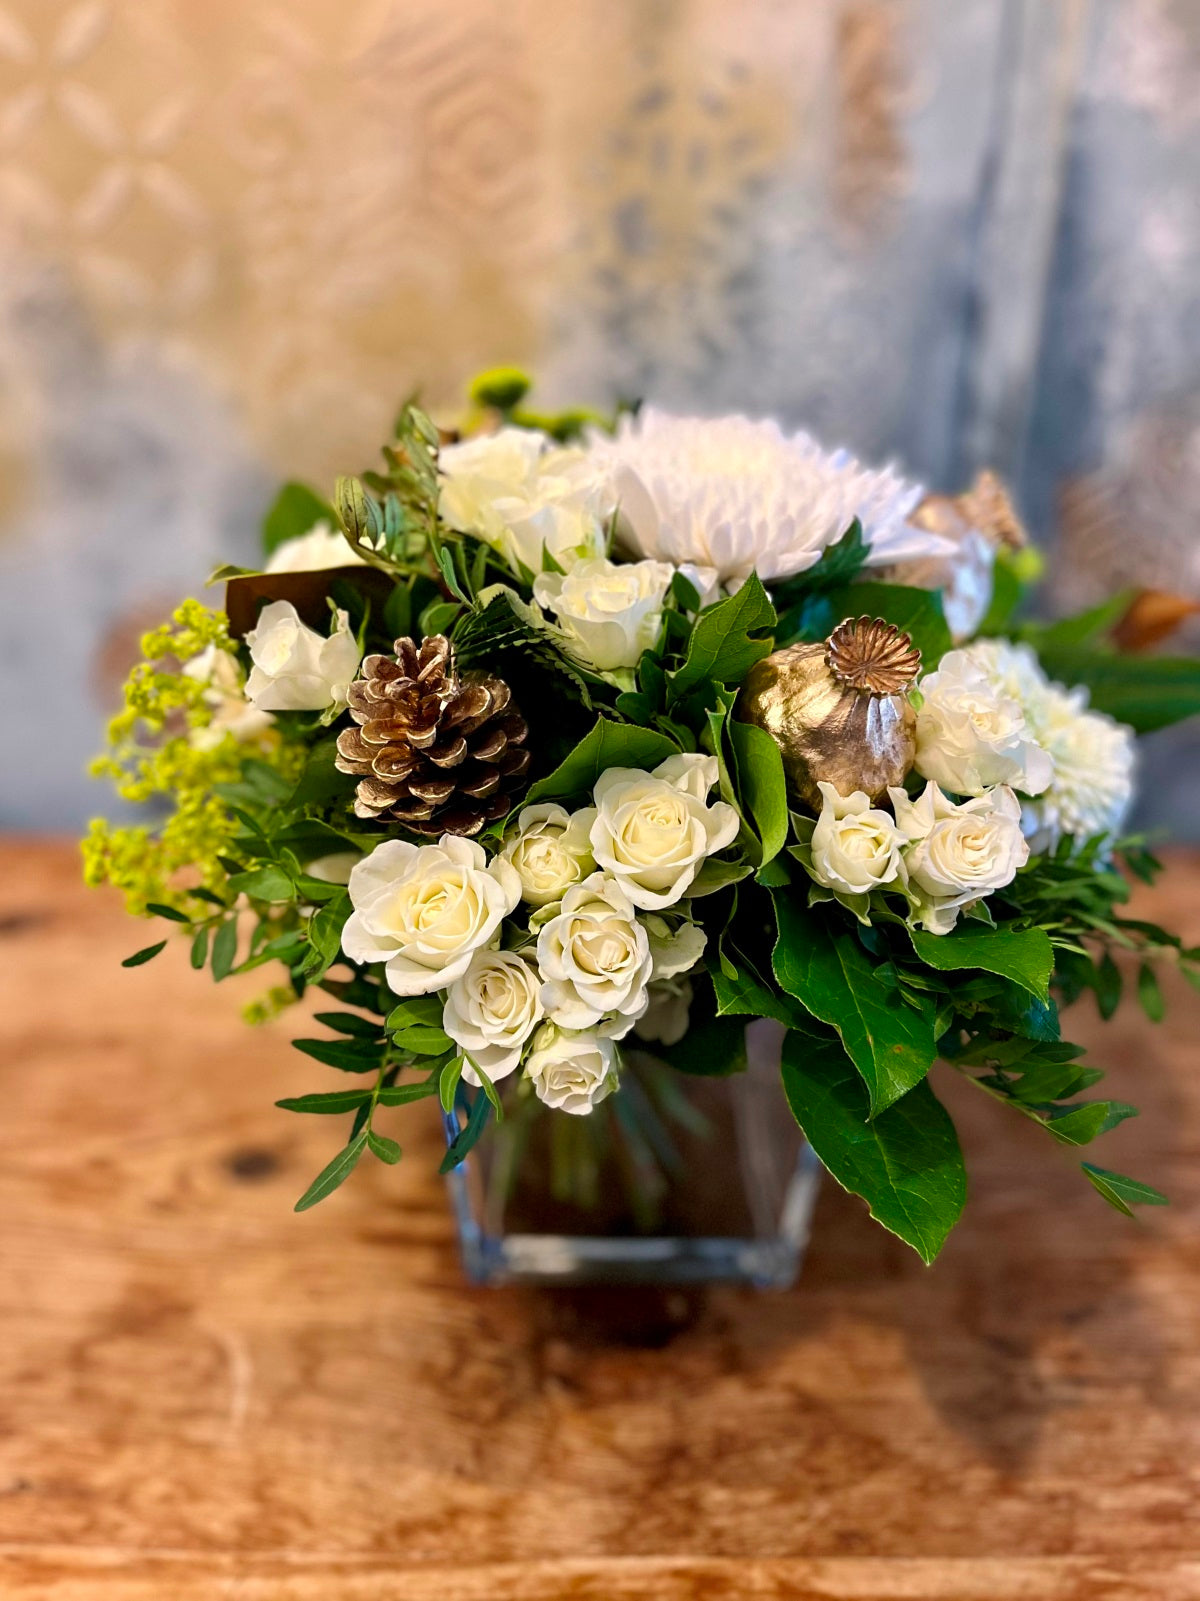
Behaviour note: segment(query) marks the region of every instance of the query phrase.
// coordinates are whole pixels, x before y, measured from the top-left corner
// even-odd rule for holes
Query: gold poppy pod
[[[860,790],[876,800],[892,785],[901,785],[915,757],[915,714],[906,697],[919,672],[920,654],[907,634],[882,619],[846,618],[824,642],[785,647],[756,664],[746,677],[734,715],[765,730],[779,746],[789,787],[798,800],[817,811],[822,803],[819,783],[830,782],[843,797]]]

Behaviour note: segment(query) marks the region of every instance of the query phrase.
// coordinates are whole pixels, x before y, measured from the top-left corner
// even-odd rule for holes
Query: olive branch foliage
[[[706,863],[693,889],[693,913],[708,937],[688,1034],[680,1045],[656,1051],[673,1070],[719,1076],[745,1067],[745,1022],[767,1016],[786,1026],[781,1072],[787,1101],[822,1164],[886,1226],[932,1262],[962,1210],[968,1188],[959,1140],[930,1080],[936,1062],[1073,1152],[1132,1115],[1134,1107],[1093,1094],[1104,1074],[1061,1034],[1059,1008],[1088,994],[1106,1019],[1131,995],[1152,1022],[1164,1015],[1156,965],[1171,964],[1200,989],[1200,952],[1154,924],[1124,915],[1130,879],[1151,883],[1161,866],[1144,839],[1071,841],[1030,863],[943,937],[909,928],[893,896],[876,894],[867,926],[820,893],[803,870],[779,752],[768,735],[731,717],[738,687],[752,665],[781,644],[823,638],[845,614],[868,612],[908,630],[930,669],[952,643],[937,593],[862,579],[866,547],[857,523],[806,573],[766,590],[756,577],[706,609],[682,574],[669,591],[658,639],[629,674],[599,674],[574,658],[561,638],[526,614],[534,574],[514,574],[485,543],[450,531],[438,518],[437,429],[416,405],[403,407],[380,470],[339,482],[331,505],[302,485],[286,486],[266,519],[268,548],[326,516],[395,588],[382,608],[344,582],[336,593],[366,649],[388,650],[398,634],[448,632],[463,667],[482,665],[508,679],[532,726],[535,767],[527,799],[585,804],[596,777],[609,766],[650,768],[681,749],[717,755],[722,796],[737,808],[742,828],[732,848]],[[310,875],[303,864],[332,851],[369,851],[387,831],[352,814],[354,780],[333,767],[334,734],[310,716],[284,714],[285,736],[308,747],[298,781],[252,755],[219,791],[235,827],[221,856],[224,883],[191,891],[191,904],[147,906],[188,936],[192,963],[217,979],[282,963],[289,999],[317,989],[336,1006],[314,1015],[325,1034],[292,1042],[305,1055],[347,1077],[347,1086],[280,1101],[292,1113],[349,1119],[346,1141],[296,1204],[304,1210],[339,1186],[365,1154],[393,1164],[401,1147],[376,1125],[381,1112],[424,1099],[466,1112],[442,1171],[459,1164],[504,1106],[491,1083],[469,1096],[461,1082],[463,1060],[441,1026],[441,1002],[433,996],[396,1002],[378,966],[347,963],[339,944],[350,906],[346,889]],[[1200,663],[1117,656],[1104,637],[1117,613],[1105,609],[1052,625],[1012,623],[1023,590],[1001,560],[988,630],[1029,640],[1050,672],[1090,687],[1093,703],[1144,731],[1200,710]],[[1165,1200],[1153,1187],[1083,1160],[1085,1178],[1118,1211]],[[504,417],[522,421],[523,385],[503,373],[473,397]],[[567,413],[537,422],[562,439],[596,418]],[[161,940],[126,959],[136,966],[163,950]],[[481,836],[494,850],[504,823]]]

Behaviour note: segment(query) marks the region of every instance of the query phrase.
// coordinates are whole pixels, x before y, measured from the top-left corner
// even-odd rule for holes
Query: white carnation
[[[443,989],[465,973],[475,951],[493,942],[503,918],[520,899],[520,881],[512,865],[501,857],[490,862],[479,843],[445,834],[437,844],[418,845],[398,840],[386,840],[353,867],[349,877],[349,893],[354,909],[342,932],[342,949],[353,962],[384,962],[388,985],[397,995],[412,996]]]
[[[634,907],[618,883],[600,872],[568,890],[557,913],[539,928],[536,953],[543,980],[541,998],[547,1017],[563,1029],[591,1030],[615,1039],[624,1036],[648,1003],[646,987],[654,968],[647,934],[636,918]]]
[[[307,533],[282,542],[275,548],[267,562],[265,572],[302,572],[332,569],[346,566],[365,565],[364,558],[327,521],[318,521]]]
[[[457,531],[473,534],[493,546],[517,569],[518,563],[536,574],[542,572],[545,552],[562,568],[570,568],[579,560],[603,555],[606,543],[604,526],[612,511],[611,489],[581,449],[556,447],[546,435],[534,430],[506,427],[496,432],[442,448],[439,457],[441,515]]]
[[[355,679],[362,653],[344,610],[337,610],[332,634],[327,639],[303,623],[292,603],[281,599],[265,606],[254,629],[245,635],[253,665],[246,684],[246,696],[260,711],[321,710],[345,705],[349,684]]]
[[[516,827],[506,838],[503,854],[516,870],[521,882],[523,900],[536,908],[558,901],[572,885],[580,882],[595,870],[588,833],[596,814],[592,807],[570,814],[560,804],[544,803],[525,807],[518,815]]]
[[[821,781],[822,808],[814,828],[810,845],[812,878],[836,894],[861,896],[903,877],[902,848],[907,840],[889,813],[872,807],[869,797],[859,790],[844,798],[831,783]]]
[[[591,1033],[565,1030],[545,1023],[535,1034],[524,1070],[537,1095],[548,1106],[575,1115],[585,1115],[617,1088],[618,1050],[613,1040]]]
[[[647,911],[670,907],[686,894],[706,858],[731,844],[740,828],[737,812],[725,802],[708,803],[707,796],[719,776],[716,758],[699,754],[681,754],[667,759],[651,772],[613,767],[601,775],[595,786],[596,817],[590,834],[596,864],[617,879],[635,906]]]
[[[931,933],[946,934],[954,928],[961,908],[1010,883],[1029,857],[1029,846],[1021,829],[1021,804],[1010,787],[1002,786],[958,804],[950,801],[932,781],[914,802],[901,788],[889,788],[898,827],[909,842],[904,857],[909,893],[916,919]]]
[[[924,676],[918,684],[923,701],[917,714],[915,770],[950,792],[975,796],[999,784],[1007,784],[1031,796],[1043,792],[1053,776],[1053,763],[1038,741],[1021,699],[1010,692],[1006,676],[993,670],[976,645],[946,653],[935,671]],[[1004,667],[1016,679],[1023,665],[1015,660]]]
[[[635,416],[622,417],[615,438],[595,433],[589,446],[592,459],[612,477],[623,542],[638,556],[715,568],[722,583],[739,585],[755,570],[764,581],[801,573],[815,564],[824,549],[844,535],[856,517],[861,521],[873,565],[950,552],[950,542],[906,522],[923,492],[890,469],[866,469],[845,450],[828,452],[804,432],[787,437],[776,423],[737,416],[709,419],[677,417],[647,406]]]
[[[465,972],[451,983],[447,991],[443,1015],[443,1029],[468,1057],[462,1073],[467,1082],[478,1087],[481,1081],[475,1069],[479,1068],[493,1081],[509,1074],[519,1065],[525,1045],[543,1015],[537,970],[525,958],[513,951],[476,950]]]
[[[534,580],[534,597],[540,606],[553,612],[570,648],[601,672],[635,666],[643,651],[656,644],[664,600],[675,571],[670,565],[655,561],[614,563],[601,556],[577,563],[566,574],[542,573]]]

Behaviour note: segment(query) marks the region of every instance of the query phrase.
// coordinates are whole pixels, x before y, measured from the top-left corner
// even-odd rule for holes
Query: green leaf
[[[940,597],[936,591],[870,581],[846,586],[829,595],[834,627],[845,618],[865,615],[892,623],[910,635],[913,643],[921,652],[923,671],[930,671],[953,643],[945,618]]]
[[[209,930],[207,926],[202,926],[196,930],[190,950],[190,960],[192,968],[198,970],[203,969],[207,960],[209,936]]]
[[[211,968],[215,982],[223,980],[232,970],[236,958],[237,928],[236,918],[230,918],[218,924],[212,944]]]
[[[740,684],[751,667],[771,651],[771,635],[777,621],[776,612],[756,574],[752,574],[735,594],[707,608],[698,616],[689,640],[684,664],[671,678],[672,695],[678,699],[704,684]]]
[[[465,1058],[459,1055],[445,1065],[441,1071],[438,1082],[438,1092],[443,1110],[448,1114],[453,1108],[455,1096],[465,1063]]]
[[[330,504],[303,483],[293,481],[283,485],[262,523],[262,540],[264,553],[270,556],[280,544],[308,533],[317,522],[325,521],[336,531],[339,521]],[[352,554],[347,546],[347,561]]]
[[[396,1031],[393,1036],[394,1043],[398,1049],[416,1056],[432,1056],[441,1055],[453,1048],[453,1042],[441,1027],[417,1025]]]
[[[293,897],[294,889],[292,879],[282,868],[274,864],[268,864],[255,870],[237,875],[229,880],[229,887],[235,894],[244,894],[253,899],[271,903],[288,901]]]
[[[977,631],[978,635],[987,637],[1010,632],[1012,618],[1023,598],[1024,586],[1005,550],[997,553],[993,571],[992,597],[987,611]]]
[[[371,1129],[367,1129],[367,1145],[369,1150],[380,1160],[389,1165],[394,1165],[400,1161],[402,1154],[401,1147],[394,1139],[377,1133]]]
[[[145,909],[154,915],[177,923],[186,924],[191,921],[187,915],[175,908],[158,903],[148,902]]]
[[[381,1041],[376,1043],[360,1040],[295,1039],[291,1043],[296,1049],[325,1065],[333,1067],[341,1071],[356,1072],[375,1071],[378,1067],[382,1056],[383,1046]]]
[[[910,927],[908,933],[917,956],[928,966],[939,971],[978,969],[1011,980],[1044,1003],[1049,1000],[1049,983],[1054,963],[1054,951],[1048,935],[1040,928],[1018,931],[1002,928],[973,930],[963,927],[943,936]]]
[[[389,1086],[385,1086],[378,1091],[377,1100],[380,1105],[391,1106],[407,1104],[426,1098],[437,1093],[438,1084],[436,1076],[420,1082]]]
[[[357,1164],[366,1145],[367,1133],[364,1129],[325,1167],[293,1207],[296,1212],[304,1211],[321,1201],[344,1182]]]
[[[1167,1197],[1154,1187],[1121,1174],[1084,1162],[1080,1165],[1088,1180],[1103,1198],[1117,1210],[1129,1216],[1134,1216],[1132,1205],[1169,1205]]]
[[[440,1027],[444,1009],[444,1001],[437,994],[410,998],[401,1002],[392,1009],[387,1017],[385,1026],[388,1032],[395,1032],[411,1027]]]
[[[761,1018],[773,1018],[790,1026],[795,1026],[798,1014],[783,998],[761,985],[755,977],[743,968],[735,968],[732,976],[724,971],[719,962],[714,958],[709,970],[715,993],[718,1015],[740,1015]]]
[[[349,895],[343,891],[337,898],[323,906],[310,918],[307,934],[310,951],[305,963],[305,974],[316,983],[341,954],[341,932],[350,913]]]
[[[650,770],[680,750],[674,742],[655,730],[618,722],[601,717],[565,760],[552,772],[532,785],[523,804],[532,804],[539,801],[589,796],[598,777],[609,768],[618,767]]]
[[[843,587],[856,577],[863,567],[870,553],[870,548],[863,536],[860,521],[856,518],[842,537],[835,543],[825,548],[816,564],[798,577],[794,582],[797,589],[802,588],[809,592]]]
[[[1127,611],[1136,593],[1132,588],[1117,593],[1095,606],[1078,613],[1043,624],[1028,624],[1021,631],[1022,637],[1030,641],[1037,651],[1080,646],[1093,641],[1099,636],[1108,634]]]
[[[448,1148],[438,1170],[444,1175],[460,1165],[481,1136],[488,1122],[492,1108],[487,1096],[480,1090],[476,1095],[466,1122]]]
[[[1129,1104],[1112,1101],[1095,1101],[1053,1110],[1046,1117],[1045,1126],[1055,1139],[1064,1144],[1082,1145],[1107,1132],[1127,1118],[1137,1115],[1137,1109]]]
[[[279,1100],[274,1104],[279,1108],[298,1113],[332,1115],[354,1110],[370,1101],[372,1094],[370,1089],[356,1089],[315,1093]]]
[[[335,736],[318,741],[309,751],[304,768],[287,802],[289,809],[324,806],[338,797],[351,791],[356,781],[353,777],[338,770],[335,765],[337,750]]]
[[[340,1012],[322,1012],[314,1015],[314,1021],[339,1033],[358,1038],[379,1041],[381,1033],[381,1026],[377,1020],[364,1017],[356,1013]]]
[[[762,845],[762,865],[770,861],[786,846],[789,829],[789,816],[785,777],[780,749],[773,738],[759,727],[730,718],[726,724],[735,757],[738,789],[744,812],[748,812]]]
[[[868,1096],[860,1078],[836,1040],[789,1032],[783,1046],[783,1085],[792,1112],[819,1159],[841,1186],[865,1199],[873,1217],[915,1249],[926,1263],[933,1262],[962,1210],[966,1194],[966,1176],[954,1123],[924,1081],[884,1112],[869,1120]]]
[[[122,967],[129,968],[140,966],[154,958],[166,947],[167,941],[163,940],[155,944],[141,949],[122,961]]]
[[[667,1063],[678,1071],[695,1076],[724,1077],[745,1071],[747,1064],[745,1032],[747,1024],[744,1017],[717,1014],[713,991],[706,986],[698,987],[691,1007],[688,1030],[681,1040],[669,1046],[649,1041],[642,1049]]]
[[[1090,690],[1090,705],[1145,734],[1200,713],[1200,659],[1162,656],[1120,655],[1085,647],[1041,647],[1037,648],[1042,664],[1051,677],[1070,686],[1083,685]]]
[[[901,1002],[896,992],[880,985],[873,965],[856,937],[802,905],[789,890],[773,892],[778,924],[778,936],[773,955],[774,970],[781,987],[819,1020],[836,1029],[847,1052],[869,1089],[871,1114],[875,1116],[913,1089],[925,1076],[937,1055],[931,1017]]]
[[[1143,1011],[1149,1020],[1155,1023],[1161,1022],[1165,1014],[1165,1004],[1159,984],[1153,968],[1148,963],[1143,963],[1139,970],[1137,983],[1138,997]]]
[[[1107,1021],[1114,1015],[1118,1008],[1122,994],[1123,982],[1121,972],[1110,953],[1106,951],[1096,969],[1095,982],[1095,991],[1098,1009],[1102,1018]]]
[[[708,895],[740,882],[751,875],[754,869],[748,862],[732,862],[710,857],[704,863],[687,892],[689,898],[694,899]]]

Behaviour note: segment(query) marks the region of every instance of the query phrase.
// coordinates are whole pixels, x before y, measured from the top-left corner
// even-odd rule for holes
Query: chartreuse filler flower
[[[954,1071],[1070,1153],[1134,1112],[1094,1092],[1101,1076],[1060,1033],[1060,1008],[1090,992],[1106,1018],[1122,999],[1121,952],[1139,962],[1136,995],[1152,1020],[1162,1015],[1154,964],[1168,961],[1198,983],[1200,951],[1123,911],[1129,877],[1151,879],[1159,866],[1142,841],[1122,835],[1133,794],[1134,735],[1200,711],[1200,663],[1118,653],[1111,636],[1124,601],[1057,625],[1015,621],[1037,562],[994,478],[951,500],[769,423],[630,412],[615,419],[531,414],[520,378],[483,379],[451,444],[414,405],[403,410],[379,471],[338,482],[331,500],[289,484],[267,518],[262,572],[226,569],[226,614],[186,601],[170,626],[148,637],[100,766],[128,799],[167,801],[166,815],[130,828],[95,823],[85,843],[87,878],[123,888],[132,911],[176,924],[214,979],[262,966],[281,976],[257,1016],[315,989],[332,998],[323,1036],[294,1043],[346,1077],[341,1086],[280,1104],[348,1123],[344,1143],[298,1204],[307,1207],[341,1183],[364,1154],[395,1162],[394,1109],[427,1097],[466,1112],[445,1164],[452,1168],[506,1111],[542,1107],[557,1128],[619,1105],[633,1050],[682,1075],[735,1075],[745,1066],[747,1021],[768,1018],[781,1030],[785,1101],[823,1165],[927,1261],[939,1251],[967,1196],[961,1150],[930,1070]],[[1148,1185],[1084,1161],[1084,1175],[1119,1210],[1164,1199]]]

